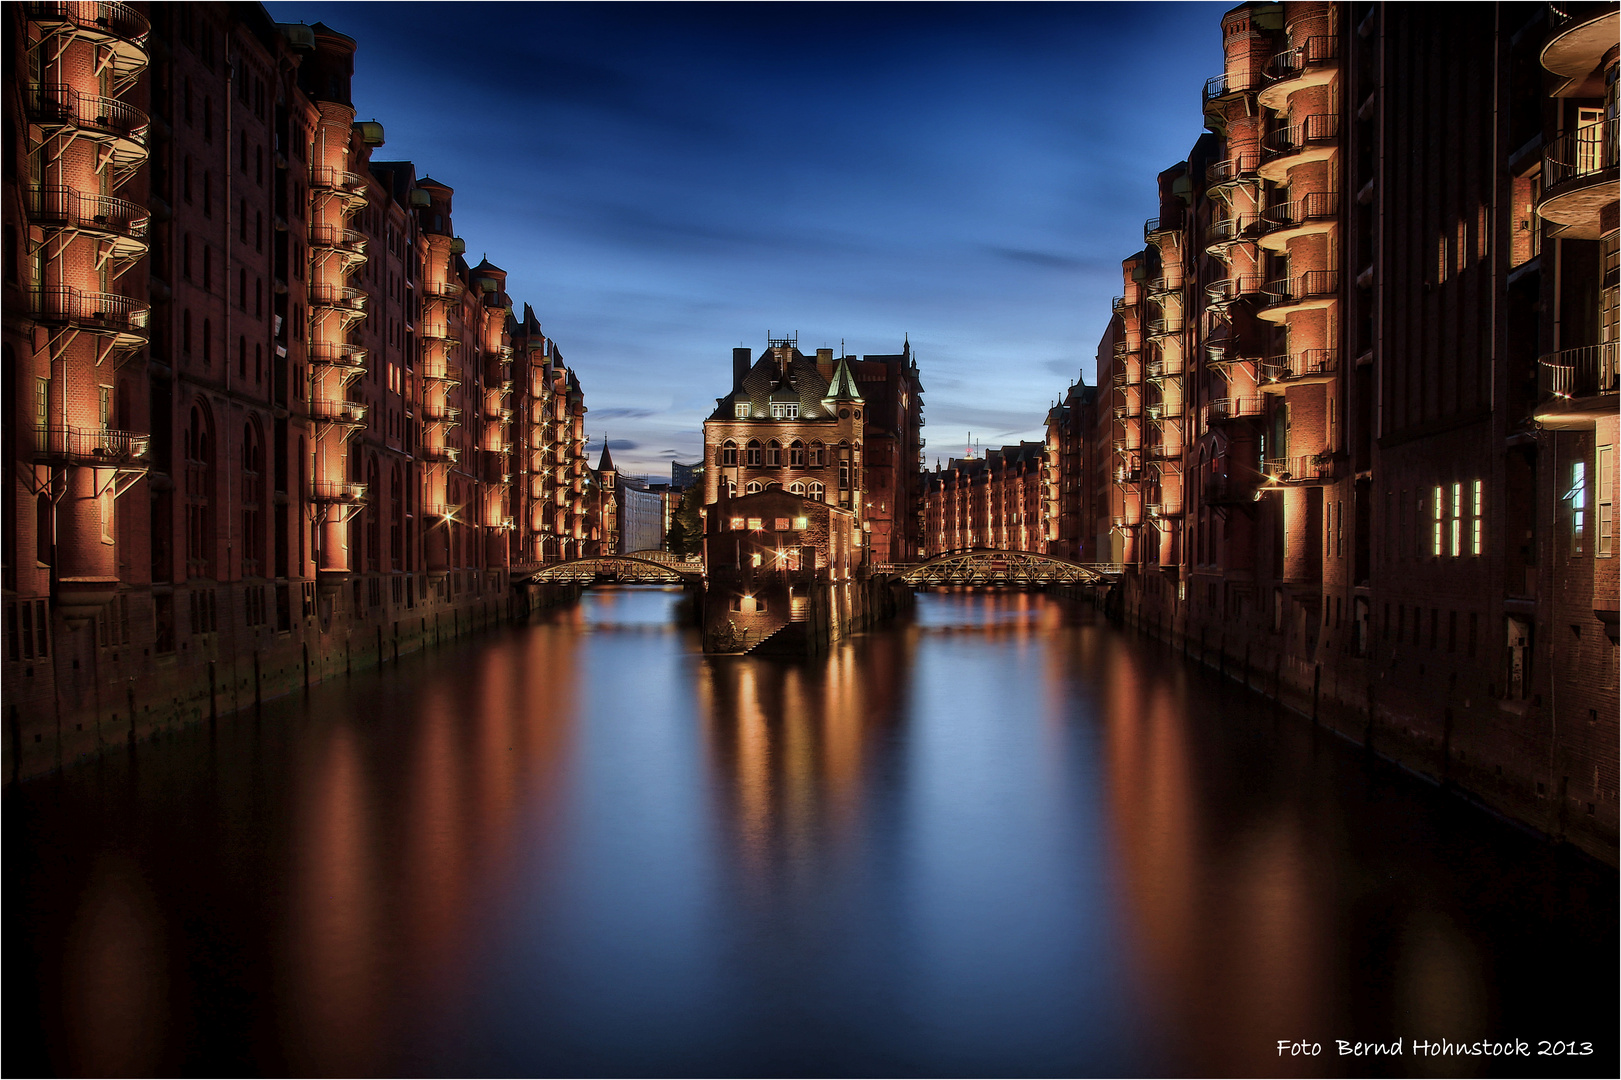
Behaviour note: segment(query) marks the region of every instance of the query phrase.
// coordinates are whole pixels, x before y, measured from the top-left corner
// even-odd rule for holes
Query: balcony
[[[1238,183],[1258,181],[1261,156],[1259,152],[1251,151],[1237,154],[1233,157],[1214,163],[1206,168],[1206,182],[1212,192],[1218,192]]]
[[[1259,170],[1262,178],[1276,182],[1285,182],[1289,170],[1298,165],[1314,161],[1324,160],[1335,152],[1338,141],[1339,116],[1335,113],[1308,114],[1299,124],[1272,132],[1263,141],[1264,159]]]
[[[308,291],[308,297],[311,307],[334,309],[356,315],[364,315],[369,295],[363,290],[346,286],[340,286],[325,284],[310,284]]]
[[[417,455],[421,460],[433,464],[454,464],[459,460],[460,452],[459,448],[448,446],[422,446],[418,448]]]
[[[1334,478],[1334,463],[1332,454],[1316,454],[1267,459],[1262,462],[1262,471],[1269,481],[1274,483],[1294,485],[1312,484],[1330,481]]]
[[[1128,302],[1126,297],[1122,296],[1113,297],[1112,306],[1112,310],[1115,315],[1123,315],[1136,306],[1134,302]]]
[[[34,319],[41,324],[70,327],[87,332],[112,336],[114,346],[120,348],[137,348],[146,343],[150,309],[148,304],[119,294],[89,293],[66,287],[35,289],[31,295]]]
[[[309,242],[312,249],[323,251],[335,251],[347,257],[348,261],[363,262],[365,258],[367,239],[363,233],[357,230],[332,225],[316,224],[310,227]]]
[[[1170,278],[1163,276],[1152,279],[1148,282],[1147,289],[1151,300],[1163,305],[1166,301],[1180,297],[1184,290],[1184,283],[1180,280],[1181,274],[1179,269],[1177,276],[1178,280],[1173,282]]]
[[[1184,317],[1179,311],[1149,321],[1147,329],[1147,336],[1152,340],[1158,340],[1174,334],[1180,333],[1184,328]]]
[[[35,460],[42,463],[48,461],[66,464],[111,467],[137,465],[148,455],[151,436],[145,434],[99,429],[84,429],[67,426],[42,426],[35,429]]]
[[[1337,299],[1339,288],[1339,270],[1315,270],[1268,282],[1263,289],[1266,300],[1266,308],[1258,313],[1262,319],[1272,322],[1283,322],[1293,312],[1326,307]]]
[[[1289,385],[1305,385],[1326,383],[1332,380],[1338,369],[1338,351],[1331,349],[1308,349],[1296,354],[1290,354],[1273,357],[1261,362],[1259,369],[1262,393],[1283,393]]]
[[[1166,518],[1179,517],[1183,514],[1182,508],[1179,504],[1168,502],[1150,503],[1144,505],[1145,516],[1152,520],[1161,520]]]
[[[367,486],[364,482],[315,480],[312,484],[311,498],[317,503],[351,505],[363,502],[367,494]]]
[[[1115,467],[1114,474],[1114,482],[1118,484],[1139,484],[1142,479],[1142,471],[1140,467],[1128,467],[1123,465]]]
[[[1145,460],[1160,463],[1180,463],[1183,453],[1179,444],[1162,442],[1144,447],[1143,454]]]
[[[421,375],[426,381],[456,383],[462,380],[462,371],[460,365],[453,361],[442,358],[435,358],[423,361],[420,370]]]
[[[1535,419],[1546,427],[1565,429],[1589,427],[1599,419],[1616,416],[1616,404],[1613,397],[1621,387],[1617,369],[1621,366],[1621,342],[1608,342],[1595,345],[1574,348],[1543,356],[1539,361],[1539,399]]]
[[[1147,368],[1147,375],[1150,380],[1157,382],[1170,378],[1180,377],[1183,373],[1183,364],[1180,356],[1159,356],[1149,361]]]
[[[29,19],[46,30],[73,29],[104,46],[119,42],[144,48],[150,29],[149,21],[130,4],[104,1],[94,2],[55,0],[48,2],[30,1],[24,6]]]
[[[1554,92],[1556,97],[1584,96],[1601,97],[1604,92],[1602,85],[1588,85],[1589,79],[1599,66],[1606,52],[1617,44],[1620,17],[1614,3],[1583,3],[1567,1],[1547,6],[1550,31],[1541,52],[1541,64],[1548,71],[1564,79],[1564,83]]]
[[[1214,281],[1206,286],[1207,301],[1210,306],[1224,309],[1242,298],[1259,293],[1262,281],[1258,275],[1240,275]]]
[[[1261,417],[1264,411],[1264,399],[1259,395],[1211,400],[1203,407],[1202,416],[1204,427],[1208,429],[1218,424],[1254,419]]]
[[[1225,218],[1211,221],[1205,231],[1205,247],[1207,252],[1218,257],[1225,257],[1226,252],[1235,244],[1251,239],[1255,233],[1259,219],[1257,215],[1252,213],[1238,213]]]
[[[368,354],[363,346],[346,343],[311,343],[308,352],[308,360],[313,365],[339,371],[346,378],[351,378],[364,372]]]
[[[1208,79],[1203,87],[1202,102],[1205,109],[1208,113],[1213,107],[1236,99],[1259,88],[1262,81],[1256,72],[1235,72],[1222,74]]]
[[[77,135],[94,140],[104,145],[111,167],[125,180],[146,161],[150,119],[144,112],[118,99],[82,94],[66,84],[44,84],[28,87],[24,92],[25,109],[30,120],[41,127],[46,135]]]
[[[420,414],[425,422],[442,424],[459,422],[462,410],[442,402],[437,403],[425,403],[420,408]]]
[[[1563,238],[1597,240],[1601,233],[1601,215],[1606,208],[1615,205],[1618,176],[1618,147],[1613,129],[1607,133],[1605,124],[1601,122],[1581,127],[1554,140],[1543,152],[1543,193],[1537,205],[1537,214],[1563,228],[1558,235]]]
[[[1262,212],[1260,247],[1279,253],[1284,250],[1288,241],[1297,237],[1327,231],[1337,223],[1339,208],[1338,192],[1310,192],[1299,199],[1269,207]]]
[[[366,192],[365,178],[360,174],[340,169],[312,166],[310,174],[310,186],[315,191],[340,195],[347,201],[364,203]]]
[[[465,288],[461,282],[453,279],[439,282],[424,282],[420,286],[423,297],[429,299],[449,301],[457,299],[464,293]]]
[[[1114,419],[1119,420],[1127,420],[1139,418],[1141,414],[1141,406],[1139,402],[1129,400],[1114,407]]]
[[[1339,55],[1339,42],[1337,37],[1325,35],[1307,37],[1301,44],[1274,55],[1265,68],[1263,75],[1264,85],[1258,93],[1258,102],[1264,107],[1276,110],[1284,109],[1289,95],[1300,89],[1324,84],[1330,81],[1336,68]]]
[[[1139,527],[1140,522],[1131,520],[1128,516],[1122,515],[1115,515],[1111,517],[1112,529],[1119,530],[1133,529]]]
[[[365,404],[341,399],[313,398],[309,401],[309,416],[317,422],[356,427],[364,426],[367,408]]]
[[[1140,385],[1140,370],[1136,364],[1129,364],[1113,371],[1113,383],[1115,387],[1120,388]]]
[[[114,257],[122,259],[137,258],[147,252],[146,238],[151,214],[137,203],[110,196],[99,195],[59,186],[45,187],[35,186],[25,189],[27,215],[32,223],[41,227],[71,230],[91,234],[112,244]]]
[[[1170,216],[1157,216],[1146,220],[1144,227],[1144,238],[1146,243],[1154,244],[1166,239],[1175,239],[1183,227],[1183,218],[1181,214]]]

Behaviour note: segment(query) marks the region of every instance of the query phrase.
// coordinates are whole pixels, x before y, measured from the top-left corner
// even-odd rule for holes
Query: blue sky
[[[802,349],[843,344],[853,353],[895,352],[909,334],[926,385],[927,462],[961,452],[970,431],[985,447],[1038,436],[1047,407],[1091,361],[1120,284],[1119,260],[1142,247],[1142,220],[1156,213],[1155,175],[1184,158],[1201,131],[1200,86],[1221,69],[1219,17],[1231,4],[787,5],[354,4],[298,2],[267,4],[278,21],[324,22],[359,42],[353,95],[359,118],[381,120],[388,140],[376,157],[406,160],[456,190],[454,220],[472,261],[484,254],[509,272],[509,293],[532,306],[584,384],[594,450],[605,430],[621,470],[667,478],[669,459],[697,459],[703,419],[729,387],[732,346],[764,347],[767,334],[797,333]]]

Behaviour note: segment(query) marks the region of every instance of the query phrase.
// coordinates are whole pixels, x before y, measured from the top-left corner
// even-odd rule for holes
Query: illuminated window
[[[1483,550],[1483,481],[1478,479],[1473,482],[1472,491],[1471,538],[1471,554],[1475,556],[1481,555]]]
[[[758,481],[749,481],[746,486],[746,490],[747,494],[756,494],[763,491],[763,485]]]
[[[822,501],[825,496],[825,490],[824,485],[819,482],[812,482],[807,489],[807,496],[813,500]]]
[[[774,530],[779,532],[788,531],[790,526],[790,519],[786,518],[774,518]]]
[[[1443,553],[1443,526],[1444,510],[1443,499],[1444,495],[1442,487],[1438,486],[1433,488],[1432,499],[1432,555],[1439,556]]]
[[[1461,553],[1462,484],[1454,482],[1451,487],[1450,543],[1449,548],[1451,556],[1458,557]]]
[[[1603,446],[1597,449],[1597,467],[1598,537],[1597,556],[1610,557],[1614,555],[1613,516],[1614,467],[1615,447]]]
[[[744,527],[744,518],[740,517],[734,517],[730,519],[730,528],[734,531],[741,531]]]
[[[789,486],[789,491],[794,495],[804,496],[806,491],[805,484],[801,481],[792,481]]]
[[[1574,462],[1571,467],[1571,484],[1564,497],[1571,505],[1572,555],[1584,554],[1586,536],[1586,523],[1587,495],[1585,475],[1585,462]]]
[[[747,519],[747,528],[750,530],[758,530],[762,528],[762,519],[757,517],[751,517]]]
[[[793,529],[802,531],[808,528],[808,518],[803,516],[793,518]]]
[[[771,411],[773,418],[782,419],[796,419],[799,415],[799,403],[773,402],[771,406]]]
[[[750,415],[750,405],[746,402],[738,402],[734,404],[734,418],[748,418]]]

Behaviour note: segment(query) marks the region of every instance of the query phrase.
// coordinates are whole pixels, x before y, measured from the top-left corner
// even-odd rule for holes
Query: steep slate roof
[[[616,471],[612,461],[607,441],[606,435],[604,436],[603,449],[596,471],[600,473],[610,471]]]
[[[740,401],[750,403],[750,419],[766,419],[771,417],[770,402],[798,401],[799,405],[799,418],[803,420],[829,420],[835,413],[823,404],[828,391],[828,382],[821,374],[813,357],[807,357],[794,348],[790,354],[785,378],[779,379],[776,358],[772,350],[767,349],[755,362],[739,386],[727,397],[720,399],[711,419],[733,419],[734,405]]]
[[[840,358],[832,383],[824,396],[824,401],[836,402],[845,401],[860,403],[864,400],[856,386],[855,381],[844,358]]]

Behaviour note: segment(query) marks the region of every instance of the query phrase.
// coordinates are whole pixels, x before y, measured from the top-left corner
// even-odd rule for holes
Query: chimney
[[[739,389],[752,366],[752,358],[751,349],[744,347],[733,349],[734,382],[734,389]]]

